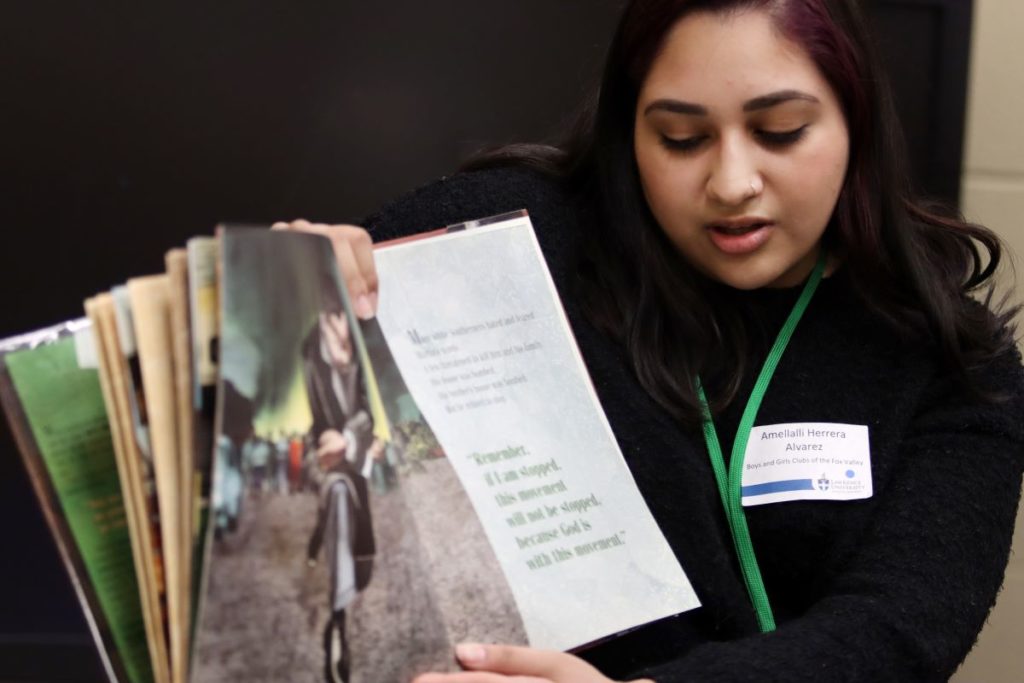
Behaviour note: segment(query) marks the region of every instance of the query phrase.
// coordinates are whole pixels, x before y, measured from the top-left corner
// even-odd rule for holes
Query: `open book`
[[[219,333],[192,347],[193,382],[195,427],[172,448],[179,466],[165,468],[176,482],[159,501],[160,519],[173,514],[171,539],[178,549],[161,557],[175,564],[175,588],[168,587],[166,628],[149,618],[150,632],[165,637],[163,653],[151,658],[173,681],[292,680],[406,681],[422,671],[451,669],[453,643],[472,640],[571,650],[699,605],[691,587],[636,489],[594,393],[525,212],[376,248],[381,301],[376,319],[362,322],[353,315],[328,240],[314,235],[240,228],[222,230],[219,251]],[[217,421],[204,446],[197,355],[211,348],[218,374]],[[163,411],[186,412],[172,394],[190,388],[164,378],[173,390],[162,399]],[[197,318],[194,273],[191,316],[179,313],[164,335]],[[166,378],[174,377],[175,360],[167,357]],[[149,680],[122,671],[123,680]],[[195,486],[183,485],[191,470]],[[142,605],[160,604],[143,595]]]

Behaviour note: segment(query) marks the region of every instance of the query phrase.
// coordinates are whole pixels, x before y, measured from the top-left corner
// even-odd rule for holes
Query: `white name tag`
[[[742,505],[747,506],[797,500],[851,500],[871,497],[873,492],[868,430],[867,426],[832,423],[792,423],[755,427],[751,431],[746,449],[742,477]]]

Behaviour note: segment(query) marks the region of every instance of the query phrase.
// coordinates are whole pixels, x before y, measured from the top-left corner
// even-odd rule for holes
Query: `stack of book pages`
[[[377,316],[361,320],[353,312],[329,239],[318,235],[230,225],[166,254],[166,273],[140,277],[84,300],[84,317],[0,341],[0,398],[29,476],[89,622],[109,681],[133,682],[336,680],[371,683],[408,680],[420,672],[453,668],[452,645],[465,639],[572,650],[699,605],[689,583],[639,495],[594,393],[525,211],[450,227],[374,249],[380,285]]]

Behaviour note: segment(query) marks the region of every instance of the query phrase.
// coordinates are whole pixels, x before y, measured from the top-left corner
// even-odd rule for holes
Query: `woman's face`
[[[640,90],[635,116],[634,149],[642,187],[654,218],[687,261],[710,277],[738,289],[795,286],[807,276],[817,259],[820,240],[838,199],[847,168],[849,137],[844,115],[832,89],[802,48],[777,32],[769,15],[758,10],[728,14],[694,13],[683,18],[671,29]]]

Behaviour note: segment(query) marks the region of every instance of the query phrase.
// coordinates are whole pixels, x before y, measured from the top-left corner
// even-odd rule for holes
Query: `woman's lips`
[[[770,221],[762,220],[743,220],[709,224],[707,230],[714,245],[721,251],[730,255],[745,254],[756,250],[769,238],[773,225]]]

